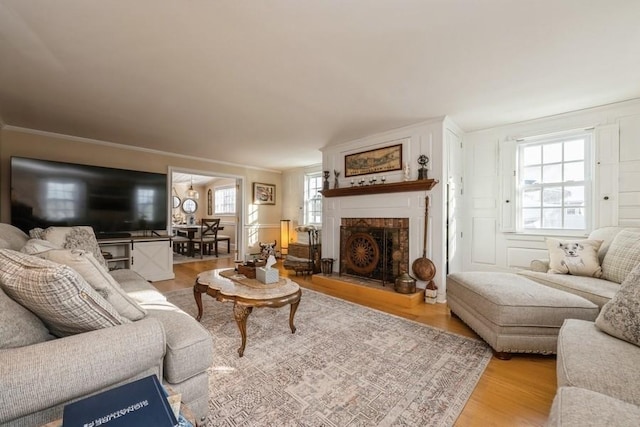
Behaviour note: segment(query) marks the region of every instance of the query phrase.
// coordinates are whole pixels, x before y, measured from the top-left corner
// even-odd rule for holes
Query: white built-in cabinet
[[[132,237],[128,238],[104,239],[98,241],[102,250],[110,270],[117,269],[130,269],[136,272],[149,281],[155,281],[173,279],[175,276],[173,272],[173,261],[171,241],[170,237]]]

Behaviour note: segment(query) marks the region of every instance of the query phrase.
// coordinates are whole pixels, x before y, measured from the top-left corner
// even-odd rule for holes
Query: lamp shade
[[[290,236],[290,220],[286,219],[282,219],[280,222],[280,232],[281,252],[281,256],[288,255],[288,247]]]

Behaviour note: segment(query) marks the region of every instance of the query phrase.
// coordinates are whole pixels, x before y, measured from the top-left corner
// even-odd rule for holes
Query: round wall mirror
[[[177,196],[173,196],[172,203],[172,207],[175,209],[179,207],[181,203],[181,199]]]
[[[197,203],[194,199],[186,198],[182,203],[182,209],[184,213],[191,214],[195,213],[197,209]]]

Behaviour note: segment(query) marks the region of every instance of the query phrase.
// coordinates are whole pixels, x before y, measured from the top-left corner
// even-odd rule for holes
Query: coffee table
[[[246,322],[249,315],[255,307],[265,307],[278,308],[290,304],[289,325],[292,333],[295,333],[294,318],[301,296],[301,291],[298,284],[287,278],[280,277],[277,283],[265,284],[255,279],[250,279],[238,273],[232,269],[215,269],[198,274],[194,288],[194,295],[198,309],[198,315],[196,320],[200,321],[203,315],[202,294],[205,293],[221,302],[234,302],[233,313],[241,334],[242,342],[238,352],[242,358],[246,344]]]

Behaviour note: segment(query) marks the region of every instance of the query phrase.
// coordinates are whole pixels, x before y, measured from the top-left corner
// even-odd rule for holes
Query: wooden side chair
[[[218,257],[217,244],[217,235],[219,228],[220,220],[219,218],[213,219],[203,219],[201,221],[199,236],[193,239],[194,251],[198,250],[200,254],[200,258],[202,259],[204,254],[211,254],[211,247],[213,247],[215,252],[215,256]]]

